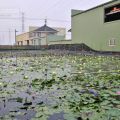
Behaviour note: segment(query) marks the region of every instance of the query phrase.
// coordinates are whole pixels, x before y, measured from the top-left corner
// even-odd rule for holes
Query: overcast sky
[[[21,13],[24,12],[25,16],[25,32],[28,31],[28,26],[42,26],[44,23],[44,19],[47,18],[48,20],[48,26],[53,27],[66,27],[67,30],[71,28],[71,9],[85,10],[103,3],[110,1],[111,0],[0,0],[0,40],[0,44],[10,44],[14,42],[14,29],[17,29],[19,32],[16,34],[20,34],[22,30],[22,26],[21,28],[22,22],[21,17]],[[69,36],[68,34],[70,33],[67,33],[68,37]]]

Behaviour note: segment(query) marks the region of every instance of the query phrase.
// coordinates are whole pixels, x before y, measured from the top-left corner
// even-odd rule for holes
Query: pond
[[[50,55],[42,55],[38,57],[37,56],[25,57],[17,57],[11,56],[1,57],[0,62],[0,119],[3,120],[107,120],[111,119],[120,120],[120,58],[112,56],[98,56],[64,55],[60,56]]]

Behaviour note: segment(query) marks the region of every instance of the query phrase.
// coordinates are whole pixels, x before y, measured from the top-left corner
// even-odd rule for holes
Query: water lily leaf
[[[64,114],[64,119],[67,120],[76,120],[75,116],[71,114]]]

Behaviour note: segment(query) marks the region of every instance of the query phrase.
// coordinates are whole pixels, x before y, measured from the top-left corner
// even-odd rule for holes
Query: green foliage
[[[20,92],[29,94],[30,100],[34,106],[27,107],[27,109],[35,109],[36,113],[34,120],[48,120],[49,116],[57,113],[64,112],[64,120],[75,120],[79,119],[86,120],[120,120],[120,95],[116,93],[120,90],[120,62],[119,58],[115,57],[99,56],[76,56],[72,55],[64,56],[56,56],[47,54],[49,55],[44,55],[40,57],[18,58],[18,66],[13,66],[14,59],[9,58],[5,58],[6,64],[2,70],[0,67],[0,98],[8,98],[14,95],[18,95],[17,101],[22,103],[24,99],[19,96]],[[35,104],[34,100],[39,102]],[[24,105],[21,109],[25,109]],[[9,81],[5,79],[10,78]],[[7,117],[11,119],[10,116]]]

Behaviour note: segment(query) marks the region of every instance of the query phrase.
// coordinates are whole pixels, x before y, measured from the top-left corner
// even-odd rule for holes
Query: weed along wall
[[[95,50],[104,51],[120,51],[120,33],[119,35],[120,27],[120,2],[119,0],[115,0],[111,2],[109,2],[91,9],[86,11],[82,11],[81,13],[74,14],[72,17],[72,39],[74,42],[75,43],[84,43],[90,47]]]

